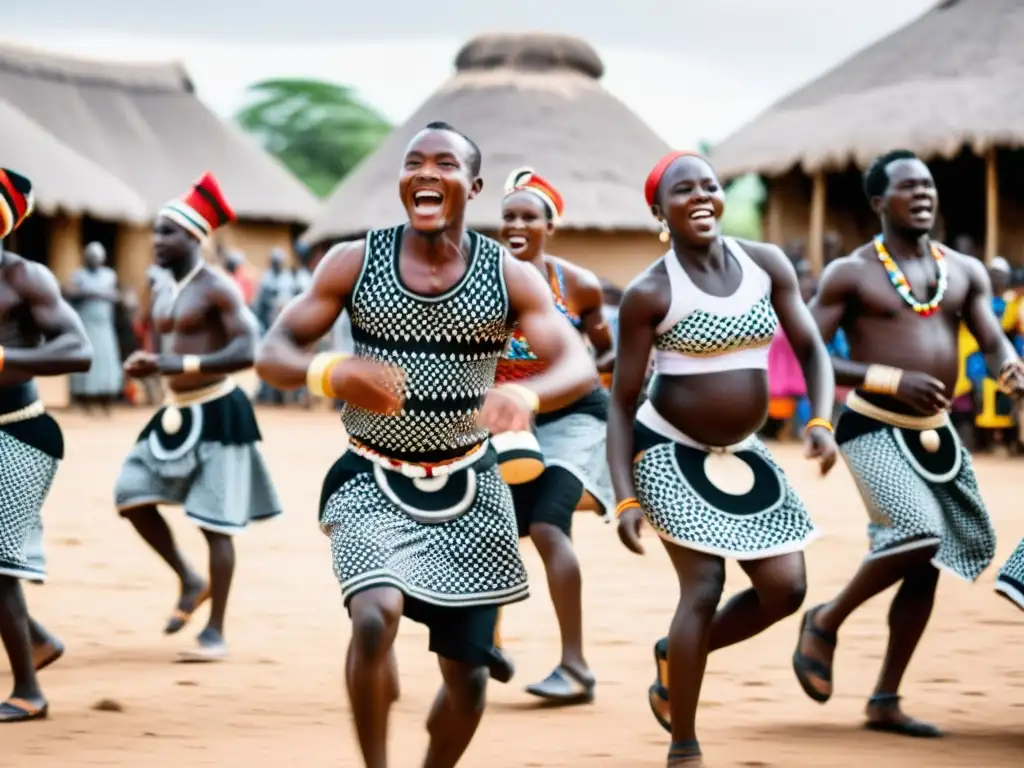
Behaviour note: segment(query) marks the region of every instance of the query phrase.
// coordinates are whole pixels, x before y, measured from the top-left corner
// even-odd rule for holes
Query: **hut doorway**
[[[81,228],[81,243],[83,248],[90,243],[99,242],[105,249],[107,256],[107,265],[118,272],[121,265],[116,264],[118,228],[118,223],[99,220],[83,216]]]
[[[939,208],[944,226],[942,241],[953,247],[967,238],[973,243],[974,256],[980,256],[984,251],[986,221],[985,170],[984,160],[968,150],[963,150],[959,155],[948,161],[936,160],[929,163],[939,195]]]

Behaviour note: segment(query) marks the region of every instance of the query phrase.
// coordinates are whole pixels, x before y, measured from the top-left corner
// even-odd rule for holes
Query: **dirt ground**
[[[112,510],[112,488],[121,460],[149,412],[119,411],[111,421],[58,413],[66,434],[67,455],[46,508],[46,538],[51,578],[46,586],[26,588],[32,612],[67,643],[68,655],[41,675],[52,708],[50,721],[6,727],[0,740],[3,764],[16,768],[90,766],[303,766],[307,768],[361,766],[343,688],[343,663],[349,628],[330,566],[328,545],[315,524],[321,478],[343,445],[336,415],[327,412],[261,411],[264,449],[285,504],[285,516],[253,528],[238,542],[238,568],[227,629],[234,657],[221,666],[183,666],[172,663],[177,650],[190,645],[206,614],[175,638],[160,634],[177,587],[167,569]],[[711,657],[698,721],[706,759],[711,766],[944,766],[1020,766],[1024,752],[1024,614],[992,592],[995,565],[973,587],[944,577],[935,614],[905,685],[907,709],[950,730],[949,739],[918,743],[863,731],[860,717],[884,648],[887,597],[878,598],[853,617],[842,635],[837,660],[837,694],[825,708],[809,700],[799,689],[789,666],[799,620],[793,617],[751,641]],[[674,580],[666,555],[648,531],[648,556],[639,559],[620,546],[613,529],[589,514],[579,514],[574,537],[584,572],[586,647],[599,682],[595,704],[570,710],[540,710],[521,687],[549,673],[557,658],[557,631],[540,561],[526,545],[533,597],[508,610],[503,631],[519,670],[511,685],[491,685],[489,711],[462,764],[481,768],[602,766],[628,768],[664,766],[668,740],[648,711],[645,692],[653,677],[651,645],[667,629],[674,604]],[[826,535],[809,550],[809,603],[828,597],[844,583],[863,555],[865,515],[844,467],[822,482],[793,445],[776,451]],[[406,622],[398,639],[402,693],[391,720],[392,764],[395,768],[420,766],[426,739],[423,721],[440,679],[422,627]],[[1024,531],[1024,506],[1018,496],[1023,465],[998,456],[977,461],[981,483],[999,531],[998,562],[1007,557]],[[206,556],[200,535],[172,508],[168,517],[188,552],[198,560]],[[730,565],[728,592],[745,585],[740,570]],[[118,703],[120,711],[96,709],[104,699]]]

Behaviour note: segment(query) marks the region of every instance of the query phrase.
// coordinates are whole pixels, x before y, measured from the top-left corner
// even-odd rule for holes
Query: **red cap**
[[[214,176],[207,171],[181,199],[172,201],[161,208],[159,215],[165,216],[184,228],[199,239],[204,241],[218,227],[236,220],[236,215],[226,201]]]

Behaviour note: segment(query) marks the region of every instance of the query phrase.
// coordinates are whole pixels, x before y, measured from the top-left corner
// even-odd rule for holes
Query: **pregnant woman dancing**
[[[805,508],[755,432],[766,419],[769,398],[767,364],[769,346],[780,322],[806,376],[813,417],[804,429],[808,457],[819,461],[824,475],[837,460],[830,419],[835,395],[830,357],[799,291],[795,269],[776,246],[722,237],[717,223],[724,210],[724,192],[709,162],[694,153],[673,152],[659,161],[645,184],[646,201],[664,229],[661,239],[672,244],[668,252],[629,285],[620,308],[618,350],[609,416],[608,457],[617,498],[620,538],[631,551],[641,554],[640,528],[645,517],[663,541],[679,580],[680,596],[668,637],[655,645],[658,679],[650,690],[650,704],[658,721],[673,734],[667,765],[701,765],[701,752],[695,733],[696,710],[708,653],[753,637],[801,607],[806,589],[803,549],[818,534]],[[753,584],[719,608],[725,577],[725,557],[738,560]],[[645,404],[638,406],[652,348],[655,355],[655,372]]]

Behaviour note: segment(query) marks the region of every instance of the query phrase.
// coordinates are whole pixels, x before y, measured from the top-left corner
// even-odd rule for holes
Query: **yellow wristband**
[[[0,372],[2,372],[4,365],[5,358],[4,347],[0,344]]]
[[[868,366],[864,380],[864,389],[869,392],[887,395],[895,395],[898,389],[903,372],[901,369],[889,366],[873,364]]]
[[[830,433],[834,433],[834,427],[828,420],[820,417],[815,417],[810,419],[805,426],[804,432],[805,436],[813,427],[821,427],[825,429]]]
[[[182,372],[188,374],[197,373],[201,371],[201,358],[196,355],[185,355],[182,359]]]
[[[540,399],[533,391],[526,387],[515,383],[508,383],[500,385],[499,389],[512,394],[522,400],[533,413],[538,413],[540,405]]]
[[[626,510],[633,508],[641,508],[639,501],[634,497],[630,497],[625,499],[624,499],[617,505],[615,514],[616,518],[620,517]]]
[[[311,394],[332,399],[337,399],[330,385],[330,379],[333,369],[341,362],[349,357],[346,353],[326,352],[315,355],[307,369],[306,380],[307,389]]]

